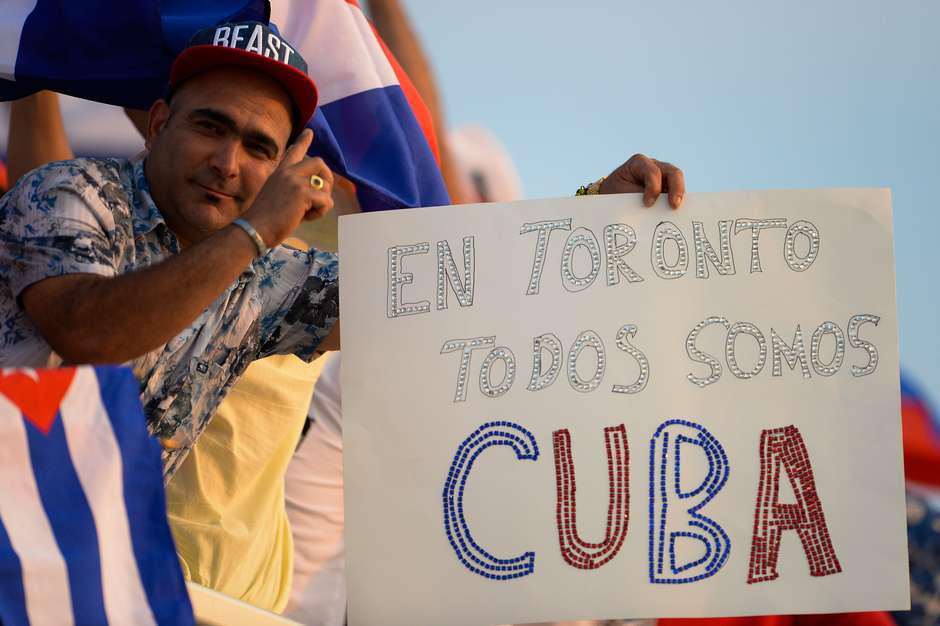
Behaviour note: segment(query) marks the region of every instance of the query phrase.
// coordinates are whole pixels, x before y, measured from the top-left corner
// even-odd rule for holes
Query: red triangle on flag
[[[30,422],[44,434],[48,434],[53,424],[61,402],[69,388],[75,375],[75,368],[62,368],[60,369],[39,369],[31,371],[17,370],[0,371],[0,393],[13,402]]]

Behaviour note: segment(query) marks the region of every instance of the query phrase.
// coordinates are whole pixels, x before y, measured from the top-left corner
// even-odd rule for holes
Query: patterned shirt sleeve
[[[114,229],[113,215],[95,193],[90,193],[83,183],[91,185],[86,172],[77,172],[75,167],[62,163],[56,163],[33,172],[14,189],[4,203],[0,204],[0,236],[3,244],[0,248],[0,265],[8,268],[7,277],[13,296],[18,297],[26,287],[47,278],[77,273],[113,276],[118,273],[116,257],[113,247]]]
[[[312,250],[308,252],[281,245],[257,262],[255,268],[260,275],[263,308],[259,327],[260,337],[260,356],[292,353],[308,362],[314,358],[317,347],[339,318],[338,259],[336,254]]]

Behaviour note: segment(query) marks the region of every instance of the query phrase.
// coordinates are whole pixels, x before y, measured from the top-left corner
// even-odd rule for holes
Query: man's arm
[[[53,349],[69,363],[121,363],[142,355],[158,347],[186,328],[246,269],[256,253],[255,243],[241,228],[229,225],[187,248],[181,253],[150,267],[115,277],[77,274],[46,278],[26,287],[20,295],[25,310]],[[320,216],[333,205],[329,195],[333,178],[321,159],[304,159],[305,151],[312,139],[312,133],[306,129],[290,148],[243,218],[253,225],[268,246],[275,246],[285,239],[301,220]],[[327,183],[323,190],[314,190],[308,181],[312,174],[319,174]]]
[[[48,91],[41,91],[11,103],[7,152],[9,187],[13,187],[18,179],[28,172],[51,161],[71,159],[73,155],[66,136],[60,113],[58,94]]]
[[[184,329],[229,286],[250,263],[256,252],[255,244],[244,231],[235,226],[228,226],[166,261],[141,270],[114,277],[105,277],[88,274],[75,274],[45,279],[26,288],[21,295],[24,308],[50,346],[68,363],[123,363],[157,348]]]

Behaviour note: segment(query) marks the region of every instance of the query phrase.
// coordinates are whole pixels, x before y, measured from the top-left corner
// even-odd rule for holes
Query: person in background
[[[523,198],[522,184],[514,163],[506,148],[492,132],[480,125],[465,125],[449,131],[446,137],[451,154],[454,159],[460,196],[468,203],[495,202],[506,202],[518,200]]]

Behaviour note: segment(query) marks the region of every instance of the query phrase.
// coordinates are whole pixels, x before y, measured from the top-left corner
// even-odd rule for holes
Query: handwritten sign
[[[890,194],[886,189],[690,194],[681,210],[643,209],[637,194],[414,210],[346,217],[340,220],[344,434],[349,610],[351,624],[494,624],[586,618],[710,616],[905,609],[909,599],[899,412],[899,380]]]

